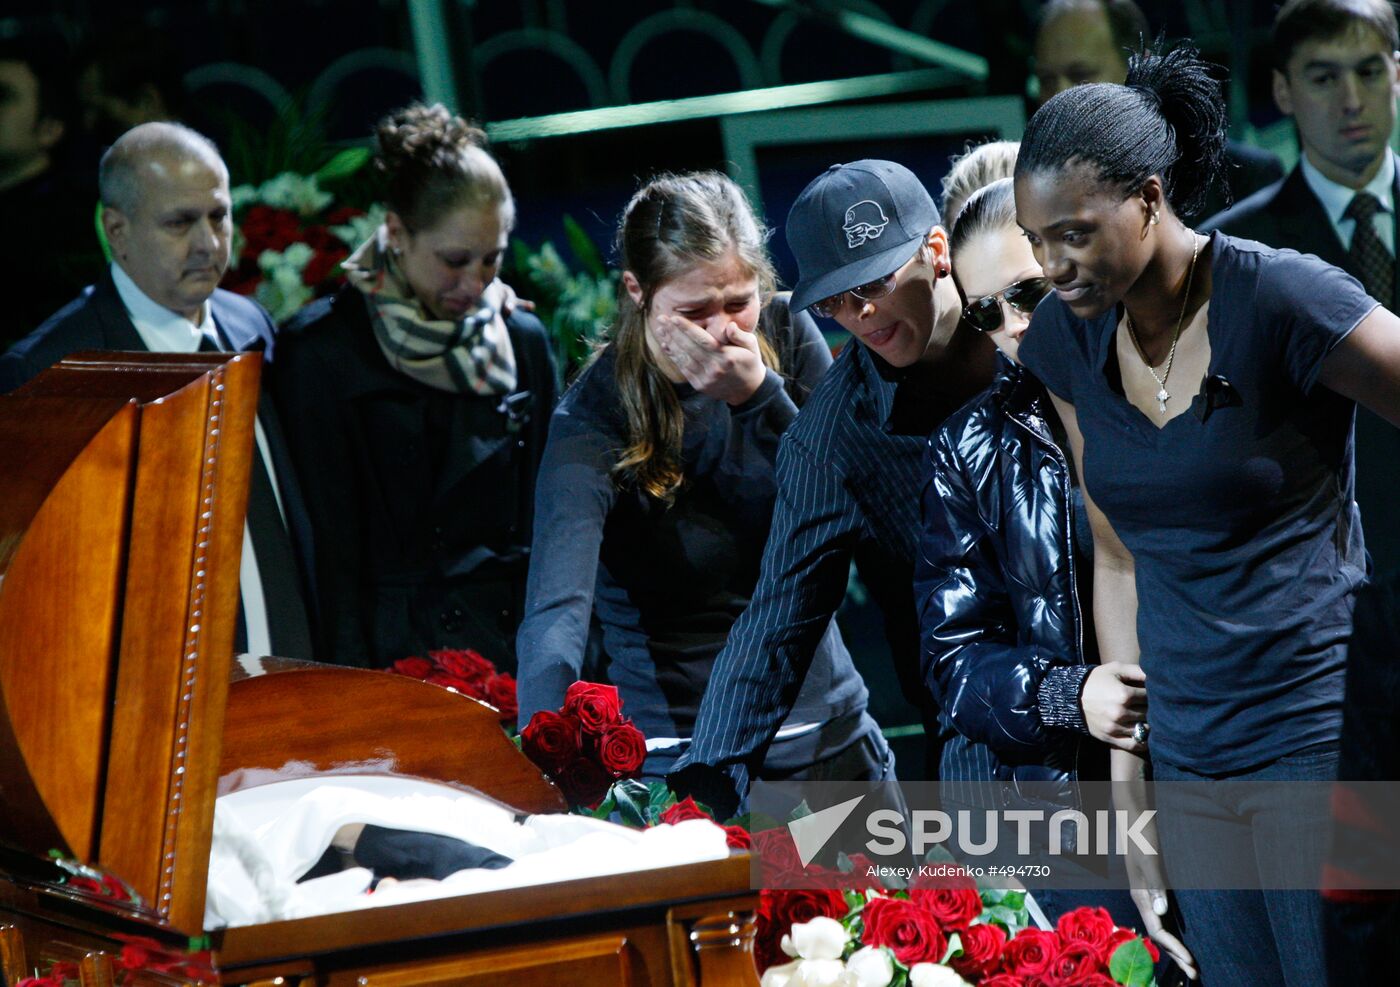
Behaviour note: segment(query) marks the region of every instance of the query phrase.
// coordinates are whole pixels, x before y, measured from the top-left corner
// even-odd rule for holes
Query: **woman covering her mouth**
[[[778,442],[832,359],[811,317],[788,309],[788,295],[776,292],[763,229],[737,184],[714,172],[656,178],[635,193],[619,221],[616,253],[623,271],[617,319],[606,347],[570,387],[554,416],[540,476],[535,544],[530,567],[526,617],[519,634],[521,718],[560,705],[568,685],[582,674],[591,613],[601,622],[610,678],[649,744],[645,775],[659,780],[687,748],[716,657],[754,592],[774,510]],[[762,777],[795,778],[821,764],[826,777],[879,780],[892,768],[892,757],[866,707],[866,691],[834,622],[829,621],[791,713],[767,751]]]
[[[340,663],[378,667],[436,648],[474,648],[506,671],[514,670],[513,634],[520,617],[532,520],[534,479],[555,397],[555,370],[543,325],[526,311],[502,312],[503,286],[495,279],[515,216],[515,203],[500,168],[484,148],[484,133],[439,106],[416,106],[394,113],[379,123],[376,164],[386,181],[387,220],[345,263],[350,284],[299,312],[278,338],[273,373],[276,394],[313,525],[321,657]]]

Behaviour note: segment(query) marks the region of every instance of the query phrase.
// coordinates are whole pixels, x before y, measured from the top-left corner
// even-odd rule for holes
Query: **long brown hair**
[[[647,315],[656,290],[696,265],[716,261],[731,253],[758,279],[761,302],[766,302],[776,287],[776,277],[765,247],[768,232],[758,220],[741,189],[730,179],[714,171],[656,177],[637,192],[624,210],[616,238],[617,255],[623,269],[632,273],[643,290],[640,305],[619,285],[618,314],[609,336],[616,351],[615,376],[627,422],[627,443],[612,470],[615,482],[634,485],[651,496],[669,503],[684,480],[680,456],[684,427],[683,413],[673,385],[658,367],[646,342]],[[778,354],[761,330],[757,339],[764,364],[780,373]]]

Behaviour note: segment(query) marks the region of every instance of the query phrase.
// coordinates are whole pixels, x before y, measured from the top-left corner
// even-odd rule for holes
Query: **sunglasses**
[[[1029,315],[1050,290],[1049,278],[1044,277],[1034,277],[1017,282],[997,292],[977,298],[967,304],[963,310],[963,316],[973,327],[982,332],[994,332],[1002,326],[1003,314],[999,303],[1002,299],[1016,311]]]
[[[809,307],[812,312],[823,318],[834,318],[844,303],[845,296],[849,294],[860,300],[873,300],[889,295],[895,288],[897,270],[883,277],[816,302]]]

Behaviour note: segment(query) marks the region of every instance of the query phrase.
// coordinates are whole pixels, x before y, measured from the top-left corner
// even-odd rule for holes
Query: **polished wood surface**
[[[506,738],[490,708],[435,686],[392,674],[276,660],[234,667],[231,652],[259,366],[257,356],[79,354],[0,402],[0,841],[42,859],[51,846],[121,876],[145,899],[139,906],[88,894],[58,880],[39,860],[9,862],[0,878],[0,970],[8,981],[60,958],[80,963],[83,987],[107,987],[126,935],[150,935],[176,948],[201,931],[215,792],[311,773],[383,772],[435,779],[531,812],[560,810],[563,798]],[[753,910],[747,854],[723,860],[237,928],[210,935],[220,982],[347,986],[431,984],[630,984],[641,987],[752,987],[752,971],[718,957],[726,950],[744,952],[742,913]],[[181,978],[141,974],[123,983],[175,987]]]
[[[111,681],[130,478],[134,460],[136,412],[127,402],[106,399],[71,401],[15,398],[0,406],[0,462],[25,464],[25,469],[9,472],[0,502],[0,840],[42,856],[51,848],[90,860],[96,847],[102,759],[106,747],[108,695]]]
[[[126,386],[149,400],[143,405],[112,735],[98,864],[129,882],[165,921],[193,936],[202,930],[204,892],[221,737],[238,602],[238,581],[261,360],[256,354],[233,357],[207,354],[178,364],[163,362],[128,374],[100,374],[115,387],[124,375],[136,378]],[[92,379],[98,371],[72,368],[72,377]],[[151,396],[183,377],[187,382],[177,390]]]
[[[492,708],[446,689],[392,673],[279,660],[264,674],[249,676],[241,665],[230,688],[219,782],[219,794],[270,782],[314,775],[359,774],[398,774],[431,779],[478,791],[526,813],[563,812],[567,805],[556,787],[545,779],[505,735]],[[307,716],[307,711],[324,708],[328,697],[334,697],[334,706],[315,716]],[[296,731],[270,728],[278,723],[297,723]]]

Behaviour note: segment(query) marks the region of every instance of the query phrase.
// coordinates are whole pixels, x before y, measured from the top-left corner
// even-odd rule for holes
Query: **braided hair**
[[[1137,190],[1153,175],[1161,175],[1167,201],[1178,215],[1199,212],[1212,185],[1222,177],[1228,121],[1216,68],[1202,60],[1195,47],[1185,44],[1162,54],[1159,45],[1131,56],[1125,85],[1101,83],[1081,85],[1059,92],[1035,112],[1024,133],[1014,175],[1059,170],[1077,161],[1094,167],[1102,182],[1121,189],[1125,197]]]

